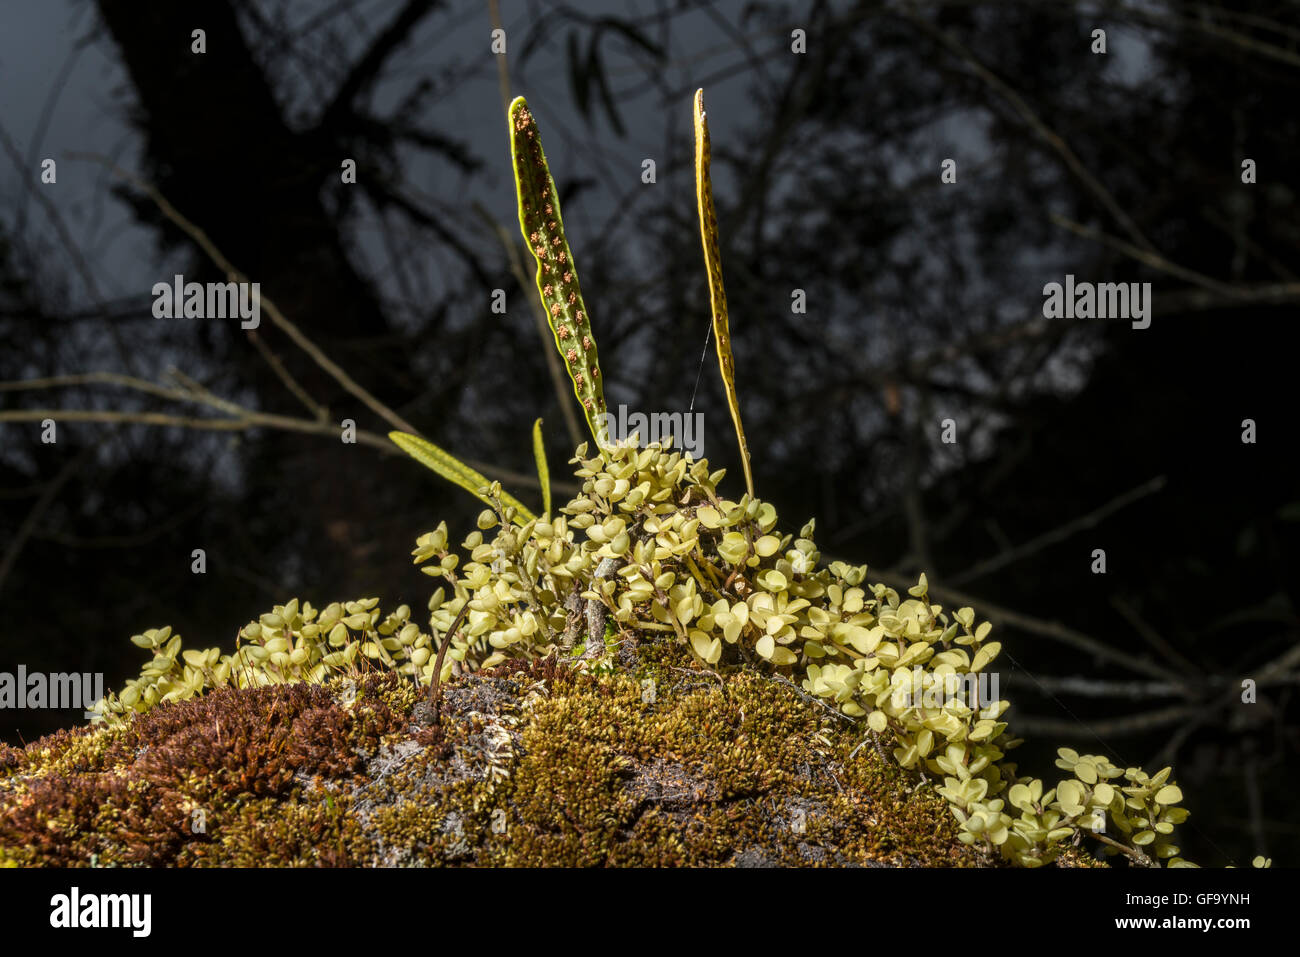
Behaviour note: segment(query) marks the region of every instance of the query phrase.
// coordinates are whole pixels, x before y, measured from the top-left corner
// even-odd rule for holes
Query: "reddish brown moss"
[[[412,692],[392,676],[371,676],[359,681],[353,706],[341,707],[334,688],[300,684],[245,690],[224,689],[190,701],[160,707],[131,720],[125,728],[64,730],[27,747],[0,784],[0,845],[6,857],[17,862],[61,865],[100,864],[172,864],[201,860],[224,816],[235,819],[242,808],[260,799],[281,800],[289,807],[308,780],[357,777],[383,737],[405,729]]]

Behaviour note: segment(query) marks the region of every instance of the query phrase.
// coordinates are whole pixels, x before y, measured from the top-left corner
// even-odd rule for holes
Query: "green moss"
[[[986,855],[957,841],[957,825],[943,800],[862,743],[855,728],[784,683],[745,669],[717,675],[693,667],[687,653],[650,645],[633,672],[594,676],[544,662],[503,664],[446,687],[441,725],[430,729],[412,716],[417,697],[410,683],[386,674],[360,679],[351,705],[343,682],[220,691],[139,714],[120,727],[61,732],[15,753],[0,783],[0,862],[25,864],[234,866],[399,864],[406,865],[983,865]],[[653,701],[642,681],[655,680]]]

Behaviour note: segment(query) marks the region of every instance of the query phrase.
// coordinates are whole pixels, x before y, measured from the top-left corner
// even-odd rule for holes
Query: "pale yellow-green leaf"
[[[1159,790],[1154,797],[1157,804],[1168,805],[1176,804],[1182,801],[1183,795],[1179,787],[1175,785],[1167,785]]]
[[[480,491],[492,485],[483,475],[431,442],[421,437],[407,433],[395,431],[389,433],[389,438],[409,455],[444,478],[469,492],[490,506],[492,501]],[[536,516],[512,496],[502,490],[500,495],[502,506],[516,508],[516,522],[522,526]]]
[[[694,102],[695,160],[697,210],[709,283],[714,337],[724,386],[737,438],[748,491],[751,498],[755,496],[749,453],[742,424],[735,382],[735,364],[731,346],[726,296],[722,276],[717,224],[710,174],[711,147],[702,89],[696,91]]]
[[[984,669],[996,656],[1001,651],[1001,646],[1000,642],[990,642],[980,648],[973,658],[970,668],[971,673],[978,673]]]
[[[509,105],[508,116],[512,159],[521,232],[537,264],[536,285],[558,349],[574,385],[574,392],[598,446],[611,438],[604,435],[605,400],[591,321],[582,297],[572,253],[565,233],[559,200],[534,119],[524,98],[519,96]]]
[[[533,449],[543,500],[543,514],[549,515],[552,505],[551,488],[549,478],[549,471],[545,452],[542,429],[543,420],[539,418],[534,422],[533,433]]]

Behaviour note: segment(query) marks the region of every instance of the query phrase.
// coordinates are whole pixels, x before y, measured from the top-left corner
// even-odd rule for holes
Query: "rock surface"
[[[422,692],[392,674],[242,690],[224,689],[137,716],[124,726],[61,731],[21,749],[0,745],[0,863],[22,865],[301,866],[553,865],[856,866],[987,866],[985,855],[956,841],[956,825],[943,800],[863,743],[862,730],[778,679],[750,671],[714,675],[662,649],[629,672],[586,674],[548,661],[504,665],[445,685],[439,722],[434,725]],[[1062,864],[1087,863],[1068,853]]]

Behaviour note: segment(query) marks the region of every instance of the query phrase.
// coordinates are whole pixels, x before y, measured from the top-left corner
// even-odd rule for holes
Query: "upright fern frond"
[[[755,496],[749,453],[741,419],[735,381],[735,364],[730,341],[727,302],[723,283],[716,217],[711,185],[710,166],[710,141],[702,89],[696,91],[694,102],[695,168],[698,215],[710,291],[713,329],[722,377],[739,446],[748,491],[751,498]]]
[[[534,119],[523,97],[517,97],[509,107],[509,119],[512,159],[517,192],[520,228],[537,264],[536,283],[556,343],[573,383],[575,395],[581,405],[593,436],[600,446],[605,442],[603,417],[606,409],[596,347],[589,316],[582,298],[572,254],[565,235],[559,202]]]

